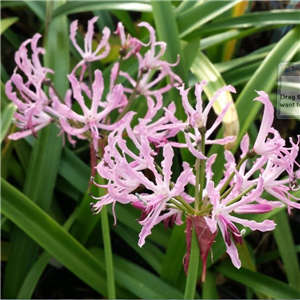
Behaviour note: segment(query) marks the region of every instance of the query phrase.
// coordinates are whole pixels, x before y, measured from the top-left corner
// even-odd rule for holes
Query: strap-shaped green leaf
[[[66,267],[85,282],[103,295],[107,295],[107,290],[104,270],[95,258],[73,237],[68,233],[46,213],[29,199],[4,180],[1,178],[2,194],[2,213],[11,220],[42,247],[59,261]]]
[[[196,5],[185,11],[177,16],[177,21],[178,27],[180,34],[180,38],[190,37],[190,33],[194,31],[195,29],[200,28],[204,24],[212,20],[223,13],[231,8],[241,1],[239,0],[237,1],[203,1],[200,5]],[[193,34],[193,38],[201,36],[196,30],[196,34]]]
[[[13,117],[13,115],[16,110],[16,106],[12,103],[9,103],[1,113],[1,143],[6,135],[12,123]]]
[[[225,261],[215,267],[216,270],[222,274],[234,280],[254,289],[271,297],[277,299],[300,299],[300,292],[294,288],[289,286],[281,281],[271,278],[271,277],[242,268],[238,270],[229,261]]]
[[[56,9],[53,14],[53,19],[59,16],[83,12],[98,10],[118,10],[133,11],[137,11],[142,12],[140,11],[151,12],[151,6],[148,1],[91,1],[67,1],[67,3],[61,7]]]
[[[278,225],[275,229],[273,233],[282,258],[289,284],[296,289],[300,290],[300,277],[299,264],[295,250],[295,246],[289,222],[286,211],[283,211],[273,217],[273,219]]]
[[[16,17],[12,17],[14,18],[9,18],[3,19],[1,20],[1,24],[0,29],[1,27],[0,34],[1,34],[8,28],[16,22],[18,21],[18,18]]]

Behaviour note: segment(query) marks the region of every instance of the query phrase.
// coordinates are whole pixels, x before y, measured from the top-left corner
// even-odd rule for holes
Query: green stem
[[[102,207],[101,214],[101,220],[103,239],[104,246],[105,262],[106,272],[107,276],[108,298],[111,299],[116,299],[116,295],[114,277],[114,272],[113,261],[111,245],[110,233],[109,226],[107,210],[107,208],[105,205]]]
[[[205,178],[205,160],[203,159],[201,160],[200,161],[200,166],[198,169],[201,169],[198,171],[197,169],[196,173],[196,177],[197,175],[197,171],[199,172],[200,190],[199,195],[199,199],[198,206],[195,206],[196,210],[197,210],[202,206],[203,200],[202,202],[203,193]],[[202,128],[205,130],[200,129],[201,135],[201,151],[204,156],[205,154],[205,138],[206,128]],[[196,187],[199,188],[199,185]],[[197,177],[195,178],[197,179]]]
[[[116,122],[123,118],[123,117],[129,110],[134,100],[137,93],[137,90],[140,82],[144,74],[141,72],[137,80],[136,85],[131,95],[130,96],[130,97],[126,106],[122,112],[117,119]]]
[[[173,197],[182,204],[185,208],[185,210],[189,212],[190,214],[195,215],[195,210],[187,203],[186,202],[181,196],[175,196],[177,197]]]
[[[122,56],[120,56],[119,59],[119,61],[117,73],[114,85],[114,87],[116,83],[119,76],[119,75],[121,68],[121,64],[123,60]]]
[[[236,197],[226,204],[226,206],[230,205],[236,202],[241,199],[241,198],[252,190],[257,186],[255,185],[253,185],[247,189],[242,193]]]
[[[196,161],[196,167],[195,165],[196,171],[196,177],[195,192],[195,196],[194,207],[196,211],[198,211],[200,195],[199,194],[200,175],[200,165],[201,163],[199,158],[197,158]]]
[[[184,207],[186,206],[184,206],[180,203],[179,203],[173,199],[169,199],[171,200],[167,201],[175,205],[177,209],[181,209],[179,210],[187,212],[187,209]]]
[[[192,230],[191,251],[191,252],[188,271],[185,289],[184,299],[194,299],[195,295],[197,281],[198,275],[199,255],[199,249],[197,237],[194,227]]]
[[[88,69],[89,81],[89,87],[92,94],[92,86],[93,82],[92,77],[92,71],[91,62],[87,62]]]
[[[235,174],[235,172],[232,172],[230,176],[227,180],[222,187],[220,191],[220,195],[221,194],[225,191],[227,187],[230,183],[230,182],[233,178]],[[240,160],[240,161],[236,167],[237,172],[238,171],[242,164],[249,158],[248,153]]]

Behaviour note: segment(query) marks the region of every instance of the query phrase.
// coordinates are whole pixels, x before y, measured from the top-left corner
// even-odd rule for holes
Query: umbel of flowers
[[[241,154],[238,161],[229,150],[224,151],[226,163],[223,168],[223,178],[215,183],[212,168],[217,155],[208,156],[206,152],[207,145],[216,144],[225,145],[234,141],[236,136],[229,136],[219,139],[213,139],[214,133],[232,103],[228,104],[213,122],[208,122],[209,113],[214,103],[223,92],[235,93],[235,88],[229,85],[219,89],[205,107],[201,97],[206,84],[204,80],[195,86],[195,107],[188,100],[189,89],[185,88],[180,77],[173,72],[171,67],[175,65],[162,60],[167,44],[161,41],[157,41],[154,29],[147,23],[143,22],[138,25],[149,30],[149,42],[145,43],[126,34],[123,26],[120,22],[115,33],[119,35],[121,44],[119,61],[112,66],[108,91],[104,96],[104,82],[101,70],[95,70],[93,80],[90,66],[93,62],[104,58],[109,54],[110,48],[109,42],[110,32],[109,28],[104,28],[101,39],[95,50],[92,45],[96,17],[89,21],[83,49],[76,43],[77,21],[72,22],[70,30],[70,39],[82,58],[68,76],[71,88],[63,96],[59,95],[47,75],[54,70],[43,67],[39,56],[46,51],[37,45],[41,35],[37,34],[23,43],[15,55],[17,68],[5,87],[7,96],[18,108],[14,116],[16,125],[22,130],[12,134],[8,138],[15,140],[31,135],[38,136],[38,131],[53,121],[59,128],[62,135],[67,137],[72,146],[76,144],[74,137],[88,140],[95,154],[99,151],[100,163],[91,165],[108,183],[104,185],[95,184],[107,190],[107,194],[99,198],[95,197],[91,207],[94,214],[99,213],[103,205],[112,204],[115,219],[115,203],[130,204],[141,211],[140,223],[142,227],[139,236],[138,246],[142,247],[155,224],[164,222],[165,226],[182,225],[182,215],[186,214],[186,231],[187,251],[184,262],[184,270],[188,271],[191,244],[192,228],[196,231],[203,265],[202,276],[203,282],[205,278],[207,256],[219,230],[222,236],[233,265],[240,269],[241,264],[236,246],[243,243],[242,235],[245,230],[239,230],[236,225],[263,232],[273,230],[276,224],[271,219],[260,222],[243,218],[243,214],[260,214],[269,212],[278,207],[285,205],[289,212],[300,207],[298,200],[291,192],[299,190],[300,169],[296,161],[299,150],[300,135],[296,140],[290,139],[289,147],[273,127],[274,109],[267,94],[261,90],[257,92],[258,96],[254,101],[260,101],[264,107],[263,119],[254,145],[250,147],[248,134],[244,136],[240,144]],[[176,105],[172,101],[167,107],[163,107],[163,94],[173,88],[177,88],[186,116],[185,120],[179,120],[175,117]],[[194,159],[194,163],[183,162],[181,172],[177,178],[172,177],[172,166],[174,159],[174,148],[186,148]],[[130,110],[132,104],[139,95],[144,95],[148,109],[145,115],[141,116]],[[137,58],[138,72],[136,79],[121,69],[122,60]],[[277,201],[270,201],[262,197],[265,191]],[[179,143],[175,137],[181,132],[185,140]],[[73,109],[75,101],[80,106],[81,114]],[[117,83],[121,76],[129,83],[125,85]],[[163,158],[160,163],[157,158],[160,151]],[[167,77],[171,83],[164,85],[163,81]],[[117,118],[111,118],[113,111],[117,111]],[[32,48],[30,58],[27,47]],[[138,119],[133,127],[133,118]],[[146,48],[143,55],[139,50]],[[47,94],[44,86],[49,86]]]

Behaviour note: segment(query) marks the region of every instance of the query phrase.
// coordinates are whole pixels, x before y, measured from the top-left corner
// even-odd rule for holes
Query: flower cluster
[[[16,125],[22,130],[9,136],[9,138],[14,140],[31,135],[37,136],[37,131],[54,121],[62,132],[67,134],[69,140],[73,145],[76,143],[72,136],[82,139],[87,139],[93,144],[93,148],[97,153],[99,141],[104,137],[101,131],[106,133],[115,129],[120,125],[134,99],[140,95],[148,96],[160,92],[164,92],[177,85],[181,84],[181,79],[170,70],[172,65],[160,59],[165,52],[166,44],[162,42],[157,42],[154,29],[147,23],[143,22],[138,25],[148,28],[150,35],[150,40],[148,44],[143,43],[136,38],[126,37],[123,25],[119,22],[116,34],[120,35],[121,43],[120,60],[127,59],[132,56],[136,57],[139,65],[137,79],[135,80],[127,73],[120,69],[120,63],[116,63],[111,70],[111,81],[108,93],[103,98],[104,82],[101,70],[95,70],[93,83],[90,76],[89,85],[84,81],[86,73],[92,74],[91,64],[106,57],[110,51],[110,30],[105,27],[102,32],[102,37],[97,47],[93,50],[94,25],[99,17],[95,17],[88,22],[88,28],[84,40],[84,49],[81,49],[76,40],[76,36],[78,29],[78,20],[72,21],[70,28],[70,38],[75,48],[79,53],[82,59],[74,68],[68,77],[72,88],[66,92],[65,98],[58,94],[51,81],[47,76],[49,73],[54,74],[53,70],[42,66],[39,55],[44,54],[46,50],[36,45],[42,35],[38,34],[23,43],[15,55],[17,67],[11,78],[6,84],[6,93],[9,99],[16,105],[18,110],[14,116]],[[133,86],[133,90],[116,83],[119,76],[124,76]],[[171,84],[157,90],[156,86],[164,77],[170,77]],[[116,120],[111,120],[110,115],[113,110],[117,110],[120,115]],[[151,48],[143,55],[139,52],[143,46]],[[81,109],[81,113],[74,108],[76,101]],[[27,45],[31,46],[32,56],[28,55]],[[25,83],[21,75],[16,72],[20,70],[26,78]],[[159,54],[155,55],[156,47],[160,47]],[[45,92],[44,86],[49,86],[49,93]],[[130,92],[130,99],[125,95]],[[77,77],[78,69],[81,69]],[[148,98],[148,104],[152,100]]]
[[[232,103],[228,103],[213,123],[208,121],[209,114],[214,103],[223,92],[235,93],[235,88],[229,85],[219,89],[205,107],[201,96],[207,83],[203,81],[195,86],[196,106],[192,106],[188,99],[189,89],[185,89],[179,76],[172,71],[171,67],[177,65],[162,60],[167,44],[157,40],[154,29],[147,23],[143,22],[138,25],[147,29],[150,37],[147,44],[126,34],[123,26],[120,22],[115,33],[119,35],[121,44],[119,61],[111,67],[110,85],[104,98],[104,82],[101,70],[94,70],[94,80],[89,78],[90,85],[86,83],[86,69],[92,75],[92,62],[105,58],[110,50],[109,40],[110,32],[108,28],[103,29],[102,38],[97,47],[93,50],[93,40],[95,17],[89,21],[84,41],[84,50],[75,42],[79,23],[75,21],[71,24],[70,39],[82,58],[68,77],[71,87],[63,97],[59,95],[47,75],[54,72],[42,66],[38,55],[45,53],[44,49],[37,46],[40,35],[36,34],[33,38],[23,43],[14,57],[18,67],[6,85],[6,94],[19,110],[15,115],[16,124],[22,131],[9,135],[10,139],[19,139],[32,134],[37,137],[37,131],[52,122],[56,123],[72,144],[76,144],[72,137],[89,140],[96,153],[99,149],[99,141],[104,140],[101,144],[101,161],[94,167],[101,177],[107,180],[106,184],[100,185],[92,179],[95,185],[107,189],[107,194],[99,198],[93,197],[96,201],[90,205],[94,214],[99,213],[104,205],[112,204],[114,213],[116,203],[129,204],[142,211],[139,222],[142,226],[138,243],[141,248],[157,223],[164,222],[165,227],[183,224],[182,217],[186,215],[186,229],[187,251],[184,263],[185,272],[188,271],[191,243],[191,234],[193,227],[197,233],[203,266],[202,279],[205,280],[206,262],[208,253],[219,230],[232,262],[238,269],[241,265],[236,245],[243,242],[242,236],[246,228],[263,232],[273,230],[276,224],[271,220],[257,221],[243,218],[244,214],[263,214],[285,205],[290,213],[293,208],[300,209],[299,198],[294,197],[293,192],[300,189],[298,182],[300,175],[299,165],[296,160],[299,152],[300,135],[296,141],[291,139],[289,147],[273,127],[274,109],[266,93],[260,90],[255,101],[260,101],[264,106],[264,114],[258,134],[252,148],[247,133],[243,138],[240,146],[241,154],[239,162],[228,149],[224,153],[226,163],[223,168],[224,176],[218,183],[214,179],[213,168],[217,155],[207,156],[206,146],[212,144],[225,145],[234,141],[237,137],[229,136],[219,139],[213,139],[214,134]],[[163,104],[163,94],[173,87],[177,88],[182,100],[182,107],[186,115],[186,120],[178,120],[176,116],[176,106],[173,101],[165,108]],[[183,148],[189,155],[189,161],[183,161],[180,173],[175,176],[172,171],[174,156],[174,148]],[[146,98],[148,109],[145,115],[141,116],[130,110],[131,104],[140,94]],[[138,66],[138,73],[136,79],[120,68],[122,60],[135,59]],[[132,87],[118,83],[119,76],[125,78]],[[273,201],[267,200],[265,192],[277,199]],[[31,45],[32,57],[28,56],[27,45]],[[169,80],[169,84],[160,84],[166,76]],[[16,72],[19,70],[26,76],[26,81]],[[44,84],[50,88],[48,94],[43,90]],[[143,56],[141,52],[143,46],[148,49]]]
[[[227,137],[223,139],[210,140],[210,136],[220,123],[230,104],[226,106],[212,125],[207,129],[207,116],[213,103],[222,92],[227,91],[236,92],[231,85],[218,90],[204,110],[201,95],[205,81],[195,86],[195,95],[197,100],[195,110],[188,101],[188,91],[182,86],[178,88],[187,118],[185,122],[179,121],[173,116],[166,120],[166,115],[151,125],[150,119],[139,119],[139,124],[131,128],[131,117],[126,120],[122,126],[110,134],[103,158],[97,168],[99,174],[108,180],[108,194],[98,199],[91,209],[97,214],[107,203],[130,203],[135,207],[142,210],[140,223],[143,227],[140,234],[139,245],[143,245],[153,226],[162,221],[168,224],[182,224],[181,218],[183,211],[187,216],[187,252],[184,265],[187,273],[191,240],[191,230],[194,226],[197,233],[203,262],[203,281],[205,277],[205,271],[208,252],[219,229],[222,235],[229,255],[233,264],[239,269],[241,265],[236,245],[243,242],[242,235],[245,229],[239,230],[236,223],[253,230],[266,231],[274,230],[275,224],[273,220],[256,221],[243,218],[243,214],[260,214],[269,212],[278,207],[287,206],[289,211],[293,208],[300,209],[299,199],[292,195],[290,191],[300,190],[297,181],[300,177],[299,165],[296,161],[299,150],[300,135],[296,142],[290,139],[291,147],[286,147],[285,142],[273,127],[274,109],[266,93],[260,91],[256,100],[264,104],[264,113],[260,129],[253,148],[249,149],[249,138],[247,134],[243,137],[241,144],[241,160],[237,163],[233,154],[227,149],[224,153],[226,161],[223,178],[216,184],[213,180],[212,168],[217,156],[216,153],[207,158],[204,151],[205,145],[213,143],[223,145],[233,141],[235,137]],[[196,161],[196,170],[187,162],[183,162],[181,173],[174,182],[171,178],[171,170],[174,153],[173,147],[187,147]],[[186,143],[168,142],[167,134],[173,129],[173,136],[182,130]],[[197,161],[203,161],[205,168],[199,171],[205,173],[206,180],[200,183],[197,172]],[[147,127],[162,133],[163,139],[153,141],[149,136]],[[163,149],[163,159],[160,164],[153,161],[160,147]],[[275,197],[278,201],[269,201],[264,198],[263,191]],[[129,150],[124,135],[135,145],[135,151]],[[186,193],[192,185],[196,191],[195,197]],[[150,172],[153,176],[152,181],[145,175]],[[135,192],[141,185],[144,189],[139,193]],[[147,116],[152,116],[150,104]]]

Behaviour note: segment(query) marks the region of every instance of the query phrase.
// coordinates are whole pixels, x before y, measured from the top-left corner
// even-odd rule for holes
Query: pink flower
[[[242,235],[235,225],[232,223],[238,223],[244,226],[248,227],[252,230],[269,231],[275,229],[275,223],[270,220],[265,220],[261,223],[251,220],[241,219],[230,214],[234,212],[235,214],[254,213],[265,213],[272,210],[273,206],[269,204],[251,204],[259,198],[263,191],[263,180],[260,176],[256,189],[251,191],[248,195],[243,196],[240,200],[231,204],[230,202],[234,199],[230,193],[226,198],[221,200],[219,192],[216,190],[212,181],[207,182],[207,197],[209,198],[209,202],[212,206],[211,216],[205,217],[206,222],[212,233],[216,231],[218,226],[221,231],[228,253],[235,267],[240,268],[241,264],[235,244],[236,243],[242,244]]]
[[[171,89],[174,86],[178,86],[183,82],[179,76],[172,72],[171,67],[175,66],[179,63],[179,59],[174,65],[160,59],[164,55],[166,48],[166,43],[156,41],[155,30],[146,22],[141,22],[138,26],[142,27],[146,27],[149,31],[150,35],[150,49],[145,53],[144,58],[140,53],[136,53],[139,63],[139,72],[138,76],[140,79],[138,83],[137,92],[142,95],[147,96],[154,94],[153,88],[159,83],[166,77],[169,77],[171,83],[155,91],[162,93],[164,93]],[[137,85],[137,81],[134,80],[128,73],[121,71],[120,75],[126,78],[133,87],[133,88],[125,88],[125,92],[132,93],[133,89]],[[152,70],[156,70],[159,71],[158,75],[153,80],[153,74]],[[158,46],[160,49],[157,55],[156,49]]]
[[[9,138],[14,140],[22,138],[31,134],[37,137],[37,131],[49,124],[53,119],[49,114],[53,116],[58,116],[56,112],[49,106],[48,106],[50,102],[46,95],[40,87],[36,86],[36,90],[32,91],[23,81],[22,77],[18,74],[13,74],[10,80],[6,83],[5,87],[5,91],[7,96],[17,107],[18,111],[14,115],[16,122],[17,127],[21,128],[22,132],[15,133],[10,135]],[[19,93],[13,92],[13,85],[16,87]],[[20,95],[21,97],[17,96]]]
[[[150,96],[147,97],[148,110],[146,115],[142,118],[139,119],[139,124],[134,127],[133,131],[136,136],[142,135],[148,138],[148,140],[156,146],[160,146],[166,144],[169,138],[174,137],[180,130],[177,125],[177,128],[173,128],[173,124],[182,123],[176,119],[175,115],[176,108],[174,103],[169,104],[168,108],[162,108],[165,112],[164,116],[160,118],[154,122],[152,120],[156,115],[163,105],[162,96],[158,91],[154,95],[156,99],[156,104]]]
[[[178,147],[187,147],[194,156],[201,159],[207,159],[197,148],[197,147],[201,141],[201,135],[199,130],[204,127],[206,128],[208,115],[214,103],[218,98],[221,93],[228,91],[235,93],[234,87],[230,86],[226,86],[216,92],[212,99],[210,100],[205,109],[203,109],[202,94],[204,86],[207,82],[203,81],[199,84],[196,84],[195,93],[197,101],[195,109],[191,106],[188,100],[188,95],[189,89],[184,90],[184,85],[178,88],[182,97],[182,102],[186,115],[187,113],[188,118],[186,124],[180,125],[182,130],[185,129],[184,133],[186,141],[186,144],[172,143],[173,146]],[[215,139],[213,140],[209,139],[211,135],[218,126],[222,121],[225,114],[232,103],[228,103],[217,118],[211,127],[206,129],[205,138],[205,144],[218,144],[223,145],[234,141],[236,137],[231,136],[221,139]],[[189,132],[193,129],[195,133]]]
[[[258,100],[264,104],[264,112],[259,132],[256,141],[255,141],[253,149],[256,154],[268,156],[280,155],[281,148],[285,145],[285,141],[281,138],[277,131],[272,127],[274,116],[274,109],[272,104],[267,94],[262,91],[258,91],[259,96],[253,100]],[[275,136],[271,139],[266,137],[271,133]]]
[[[121,45],[120,54],[121,54],[123,59],[127,60],[130,56],[135,55],[139,52],[142,46],[146,46],[146,45],[136,38],[130,36],[129,33],[126,37],[123,24],[120,21],[117,26],[117,30],[114,33],[119,35],[121,41]]]
[[[132,115],[118,128],[109,135],[108,145],[105,149],[105,154],[97,169],[101,176],[109,180],[106,186],[110,195],[99,198],[94,198],[100,201],[93,205],[93,210],[98,213],[104,204],[119,202],[123,204],[130,203],[144,211],[143,217],[140,223],[143,227],[139,236],[139,246],[142,247],[145,242],[146,237],[151,233],[153,226],[162,221],[169,219],[170,217],[174,218],[177,224],[181,223],[179,217],[182,214],[174,207],[168,209],[167,205],[169,200],[184,193],[184,189],[190,180],[190,177],[193,176],[192,169],[186,167],[177,179],[176,183],[171,185],[171,169],[174,152],[170,145],[163,146],[163,155],[164,159],[161,164],[163,176],[158,172],[155,165],[153,155],[153,151],[150,146],[148,139],[142,136],[136,138],[129,126]],[[126,147],[126,142],[122,137],[122,131],[126,128],[129,137],[132,141],[138,151],[138,156]],[[144,174],[143,170],[147,170],[153,174],[153,180],[151,180]],[[137,193],[134,191],[141,186],[145,187],[145,192]],[[134,161],[128,162],[129,158],[134,158]],[[167,209],[167,213],[161,213]]]
[[[32,39],[29,39],[22,43],[19,49],[15,54],[15,61],[17,65],[23,72],[28,78],[26,85],[31,84],[40,87],[42,83],[46,80],[47,73],[54,73],[54,71],[48,68],[43,67],[40,62],[39,58],[39,54],[45,54],[45,50],[41,47],[37,47],[38,40],[41,38],[41,34],[35,34]],[[27,45],[30,43],[32,52],[31,59],[28,56]]]
[[[112,130],[118,126],[117,124],[108,125],[103,123],[111,111],[117,108],[124,97],[122,85],[119,84],[115,86],[111,94],[107,95],[107,100],[101,102],[104,86],[102,75],[101,71],[97,70],[95,72],[95,80],[92,86],[92,101],[91,108],[88,108],[85,104],[84,98],[82,95],[82,91],[80,83],[73,75],[69,75],[68,77],[71,83],[74,97],[82,109],[83,115],[80,115],[64,104],[60,103],[56,96],[53,99],[53,107],[61,117],[60,120],[62,127],[68,134],[83,138],[83,136],[87,131],[91,132],[93,144],[96,152],[98,149],[98,141],[100,138],[99,129]],[[76,122],[80,127],[74,127],[71,122]],[[98,113],[99,106],[103,107],[102,111]],[[69,119],[71,123],[67,123]]]
[[[75,74],[76,70],[81,66],[83,67],[87,62],[91,62],[103,59],[107,56],[110,50],[110,45],[108,41],[110,34],[110,30],[106,27],[102,30],[103,36],[95,51],[92,50],[92,44],[94,32],[94,23],[96,23],[99,17],[95,17],[88,21],[88,29],[84,39],[84,51],[80,48],[76,41],[75,37],[77,32],[78,26],[78,20],[72,21],[70,28],[70,38],[75,48],[79,52],[83,59],[76,65],[71,74]]]

